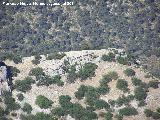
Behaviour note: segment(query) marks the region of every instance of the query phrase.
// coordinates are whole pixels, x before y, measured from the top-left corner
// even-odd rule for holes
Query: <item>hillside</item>
[[[32,55],[44,54],[48,54],[59,51],[64,52],[70,51],[89,50],[106,49],[110,47],[119,48],[125,49],[128,53],[135,57],[139,57],[144,67],[150,71],[154,75],[159,78],[160,74],[159,70],[160,66],[160,40],[160,0],[36,0],[36,2],[48,3],[49,1],[53,1],[60,2],[60,5],[66,1],[73,1],[73,5],[69,6],[20,6],[22,5],[14,6],[8,6],[0,2],[1,7],[0,8],[0,59],[2,60],[9,59],[13,60],[17,63],[21,62],[21,57],[29,57]],[[23,0],[7,0],[8,2],[12,2],[16,3],[22,1],[28,3],[35,1],[35,0],[29,0],[31,1]]]
[[[12,61],[8,60],[4,61],[7,65],[15,67],[19,70],[13,78],[14,88],[12,96],[15,100],[15,104],[19,104],[18,108],[14,105],[6,102],[7,96],[11,99],[7,94],[2,97],[3,102],[8,106],[9,113],[4,115],[15,120],[73,120],[121,120],[119,119],[128,120],[151,120],[160,119],[160,115],[159,111],[160,107],[160,83],[158,79],[150,75],[148,71],[144,70],[142,66],[130,62],[128,57],[122,49],[109,48],[111,49],[73,51],[61,53],[51,56],[45,55],[26,57],[22,58],[22,63],[16,64]],[[28,106],[25,110],[26,102],[32,109]],[[37,97],[41,98],[38,103]],[[1,104],[1,107],[5,108],[6,107]],[[43,114],[39,115],[38,113],[43,112]],[[47,97],[47,100],[41,96]],[[20,94],[24,94],[19,98]]]

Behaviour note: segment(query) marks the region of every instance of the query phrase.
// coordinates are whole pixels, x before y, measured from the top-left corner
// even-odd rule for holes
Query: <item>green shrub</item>
[[[83,85],[82,85],[77,89],[79,90],[75,92],[75,97],[80,100],[80,99],[84,99],[82,98],[84,97],[86,92],[87,92],[87,86]]]
[[[96,70],[98,66],[94,63],[92,63],[88,62],[90,63],[85,63],[83,67],[79,70],[78,74],[82,81],[83,80],[84,80],[88,78],[89,77],[93,77],[95,74],[95,70]]]
[[[52,112],[55,116],[60,117],[66,115],[65,110],[63,108],[59,107],[55,108],[52,110]]]
[[[13,60],[15,64],[21,63],[22,61],[22,56],[16,54],[15,56],[14,54]]]
[[[111,79],[116,80],[117,80],[119,76],[118,77],[118,73],[114,71],[110,71],[109,73],[108,71],[108,77],[109,75]]]
[[[128,116],[137,115],[138,114],[137,110],[133,107],[126,107],[124,108],[123,108],[119,110],[119,114],[123,116],[123,115]]]
[[[111,112],[107,112],[104,117],[105,117],[105,120],[112,120],[113,114]]]
[[[103,86],[104,85],[108,85],[106,84],[112,81],[112,78],[107,74],[108,75],[104,75],[100,81],[100,85]]]
[[[138,107],[141,107],[146,105],[145,101],[144,100],[140,100],[142,101],[139,101]]]
[[[160,107],[155,110],[160,114]]]
[[[24,112],[27,112],[27,114],[30,114],[32,110],[32,106],[30,104],[26,103],[25,103],[22,109]]]
[[[59,86],[63,86],[64,84],[65,83],[61,80],[61,76],[60,75],[56,75],[53,77],[52,77],[45,75],[46,76],[41,76],[37,77],[38,83],[37,81],[37,86],[42,86],[43,85],[48,86],[53,84],[57,84]]]
[[[124,103],[124,105],[128,105],[130,101],[130,100],[126,98],[128,97],[123,96],[121,97],[119,97],[116,101],[116,103],[118,106],[122,106]]]
[[[36,112],[35,119],[33,120],[54,120],[50,114],[47,114],[42,112],[38,112],[37,114]]]
[[[68,109],[71,107],[71,102],[70,104],[71,97],[68,95],[61,95],[59,98],[59,103],[63,108]]]
[[[55,52],[57,53],[49,54],[46,58],[47,60],[58,59],[60,60],[61,59],[65,56],[67,55],[64,53],[59,53]]]
[[[4,101],[4,102],[6,105],[6,111],[9,111],[16,110],[20,109],[20,105],[14,101],[16,100],[10,96],[5,96]]]
[[[99,86],[97,89],[98,94],[101,95],[106,95],[104,94],[109,93],[110,89],[108,85],[102,85],[104,86]]]
[[[148,86],[154,88],[155,89],[160,87],[158,85],[160,82],[152,80],[153,81],[149,81]]]
[[[142,85],[142,81],[139,79],[135,77],[134,76],[131,80],[133,84],[133,85],[138,86]]]
[[[104,61],[112,62],[115,58],[115,54],[111,52],[109,52],[108,55],[104,55],[106,54],[102,55],[102,58],[100,58]]]
[[[128,67],[125,71],[124,69],[124,73],[128,76],[134,76],[135,75],[135,71],[133,69],[129,68]]]
[[[32,63],[36,65],[40,63],[40,59],[43,58],[39,55],[35,55],[35,59],[31,61],[33,62]]]
[[[17,113],[13,112],[12,111],[11,116],[16,117],[17,115]]]
[[[76,65],[71,65],[68,70],[68,74],[67,79],[69,83],[74,83],[75,81],[78,77],[77,73],[76,72]]]
[[[95,103],[95,108],[98,109],[103,109],[103,108],[107,110],[110,109],[110,106],[106,101],[102,100],[96,100]]]
[[[1,106],[0,108],[0,119],[3,115],[4,117],[4,110]]]
[[[21,101],[25,98],[24,97],[23,94],[19,93],[18,95],[17,93],[18,100]]]
[[[36,76],[36,77],[40,76],[44,76],[46,74],[42,71],[44,70],[40,67],[35,67],[37,68],[33,68],[30,72],[29,75]]]
[[[15,67],[11,67],[11,69],[13,77],[17,77],[18,73],[20,73],[20,70]]]
[[[35,59],[31,61],[33,62],[32,63],[36,65],[40,64],[40,61],[36,59]]]
[[[30,85],[36,82],[30,77],[27,77],[23,80],[19,80],[15,81],[15,88],[19,91],[26,92],[30,90],[31,90],[32,86]]]
[[[48,108],[52,106],[53,102],[44,96],[40,95],[36,97],[36,102],[35,100],[36,105],[37,105],[41,108],[47,109]]]
[[[119,64],[127,65],[128,64],[128,60],[126,56],[125,58],[123,57],[119,57],[121,56],[117,57],[117,60]]]
[[[156,112],[153,112],[152,114],[152,118],[155,120],[159,120],[160,118],[160,114]]]
[[[136,87],[134,91],[135,97],[136,99],[140,101],[140,100],[144,100],[147,96],[147,94],[145,90],[143,90],[145,89],[141,87],[137,87],[137,89]]]
[[[97,101],[99,97],[99,95],[96,88],[89,86],[88,87],[87,91],[85,95],[85,99],[88,105],[93,106],[96,99]]]
[[[127,81],[126,81],[123,79],[118,79],[116,86],[116,87],[124,92],[128,91],[128,85]]]

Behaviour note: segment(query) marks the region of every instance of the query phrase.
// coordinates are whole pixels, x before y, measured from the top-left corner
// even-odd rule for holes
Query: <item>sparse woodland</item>
[[[4,61],[7,65],[11,66],[11,70],[13,75],[13,92],[11,93],[5,90],[0,98],[0,120],[90,120],[160,120],[160,114],[160,40],[160,0],[80,0],[78,1],[74,0],[72,6],[7,6],[1,3],[0,12],[0,61]],[[10,2],[17,2],[20,0],[7,0]],[[63,4],[64,0],[57,0],[59,2]],[[44,0],[43,2],[48,2],[48,0]]]

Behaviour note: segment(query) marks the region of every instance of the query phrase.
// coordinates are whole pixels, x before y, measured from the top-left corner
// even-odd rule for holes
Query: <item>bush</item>
[[[159,120],[160,118],[160,114],[156,112],[153,112],[152,114],[152,118],[156,120]]]
[[[4,117],[4,110],[1,106],[0,108],[0,119],[3,115]]]
[[[139,101],[138,107],[141,107],[146,105],[145,101],[144,100],[140,100],[142,101]]]
[[[111,79],[115,80],[119,79],[117,78],[119,77],[117,72],[113,71],[112,71],[108,73],[108,77],[109,75]]]
[[[102,100],[96,100],[95,103],[95,108],[98,109],[103,109],[103,108],[107,110],[111,107],[110,106],[106,101]]]
[[[26,92],[30,90],[31,90],[32,86],[30,85],[36,82],[30,77],[27,77],[23,80],[19,80],[15,81],[15,88],[19,91]]]
[[[4,102],[6,105],[6,111],[9,111],[16,110],[20,109],[20,105],[14,101],[16,100],[10,96],[5,96],[4,101]]]
[[[21,63],[22,61],[22,57],[19,55],[14,55],[13,60],[15,64]]]
[[[46,74],[42,71],[44,70],[40,67],[35,67],[37,68],[33,68],[30,72],[29,75],[36,76],[36,77],[40,76],[44,76]]]
[[[60,60],[61,59],[65,56],[67,55],[64,53],[52,53],[54,54],[49,54],[46,58],[47,60],[58,59]]]
[[[104,86],[99,86],[97,89],[98,94],[101,95],[106,95],[104,94],[109,93],[110,89],[108,85],[102,85]]]
[[[77,89],[79,90],[75,92],[75,97],[80,100],[80,99],[84,99],[82,98],[84,97],[86,92],[87,92],[87,86],[83,85],[82,85]]]
[[[52,110],[52,113],[56,116],[60,117],[66,115],[65,110],[63,108],[59,107],[55,108]]]
[[[123,115],[128,116],[137,115],[138,114],[137,110],[133,107],[126,107],[124,108],[123,108],[119,110],[119,114],[123,116]]]
[[[89,77],[91,77],[95,75],[95,70],[96,70],[98,66],[94,63],[90,63],[89,61],[89,63],[85,63],[83,67],[79,70],[78,74],[82,81],[83,80],[84,80],[88,78]]]
[[[154,89],[159,88],[158,84],[160,83],[157,81],[152,81],[154,80],[150,81],[149,80],[148,86],[154,88]]]
[[[128,68],[123,72],[128,76],[134,76],[135,75],[135,71],[133,69],[129,68]]]
[[[25,103],[22,109],[24,112],[27,112],[27,114],[30,114],[32,110],[32,106],[30,104],[26,103]]]
[[[116,87],[124,92],[128,91],[128,85],[127,81],[126,81],[123,79],[118,79],[116,86]]]
[[[40,76],[36,78],[38,79],[37,86],[47,85],[45,86],[48,86],[53,84],[57,84],[59,86],[63,86],[64,84],[63,80],[62,82],[61,80],[61,76],[60,75],[56,75],[53,77],[51,77],[46,75],[44,76]]]
[[[13,77],[17,77],[18,73],[20,73],[20,70],[15,67],[11,67],[11,69]]]
[[[36,65],[40,63],[40,59],[43,58],[39,55],[36,55],[34,60],[32,60],[32,63]]]
[[[105,117],[105,120],[112,120],[113,114],[111,112],[107,112],[104,117]]]
[[[35,119],[33,120],[54,120],[51,115],[43,113],[44,112],[38,112],[37,114],[36,112]]]
[[[132,99],[129,99],[129,97],[125,97],[124,94],[121,98],[120,96],[116,101],[116,103],[118,106],[122,106],[124,103],[124,105],[128,105],[129,103]]]
[[[76,72],[76,65],[71,65],[69,69],[68,70],[68,74],[67,78],[69,82],[70,83],[74,83],[78,76]]]
[[[59,103],[63,108],[68,109],[71,107],[71,102],[70,104],[71,97],[68,95],[61,95],[59,98]]]
[[[147,94],[145,90],[141,87],[137,87],[137,89],[136,87],[134,91],[135,97],[136,99],[140,101],[140,100],[144,100],[147,96]]]
[[[113,80],[112,79],[108,74],[106,75],[104,75],[100,81],[100,84],[101,86],[106,85]]]
[[[23,94],[19,93],[18,95],[17,93],[18,100],[21,101],[25,98],[24,97]]]
[[[53,102],[44,96],[40,95],[36,97],[36,103],[35,101],[36,105],[37,105],[41,108],[47,109],[48,108],[52,106]]]
[[[138,86],[142,85],[142,81],[139,79],[135,77],[134,76],[131,80],[133,84],[133,85]]]
[[[128,59],[123,57],[117,57],[117,60],[119,64],[127,65],[128,63]]]
[[[88,105],[93,106],[94,106],[95,101],[98,100],[99,96],[99,95],[96,88],[89,86],[87,91],[85,95],[85,98]]]
[[[102,55],[102,58],[100,58],[104,61],[112,62],[115,58],[115,54],[111,52],[109,52],[108,55],[104,55],[106,54]]]

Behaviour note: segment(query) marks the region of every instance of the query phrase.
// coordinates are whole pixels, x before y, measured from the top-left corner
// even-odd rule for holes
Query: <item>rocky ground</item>
[[[92,78],[82,82],[78,80],[74,83],[70,84],[66,82],[66,74],[62,75],[62,79],[65,83],[63,87],[60,87],[56,85],[44,86],[40,86],[38,87],[34,84],[29,92],[26,92],[24,95],[25,99],[20,103],[23,104],[26,102],[30,104],[33,108],[32,114],[34,114],[41,111],[48,113],[51,111],[48,109],[40,109],[35,103],[36,96],[41,95],[43,95],[50,99],[54,102],[53,106],[58,106],[58,97],[61,95],[68,95],[72,97],[72,102],[78,102],[84,106],[85,106],[85,104],[83,100],[78,101],[75,97],[74,94],[77,90],[82,84],[96,87],[99,86],[99,81],[102,77],[104,75],[111,71],[114,71],[118,73],[119,77],[124,79],[127,80],[129,87],[128,87],[130,90],[130,94],[133,94],[134,87],[131,81],[131,78],[126,76],[123,72],[126,68],[132,68],[135,70],[136,74],[135,76],[140,79],[144,82],[148,83],[149,81],[153,79],[154,78],[147,78],[143,77],[148,73],[145,73],[143,69],[141,67],[137,68],[136,68],[132,66],[122,65],[118,63],[114,62],[105,62],[100,60],[100,59],[103,54],[106,54],[110,51],[106,50],[92,50],[90,51],[76,51],[66,52],[66,56],[60,60],[46,60],[44,55],[42,58],[40,64],[36,65],[32,64],[33,57],[24,58],[22,63],[18,64],[14,64],[14,63],[10,61],[6,61],[7,66],[8,65],[17,67],[20,71],[20,75],[19,73],[18,76],[14,78],[14,81],[18,80],[22,80],[26,77],[28,76],[29,71],[33,68],[38,66],[43,68],[46,74],[51,75],[49,76],[54,76],[53,71],[57,68],[59,64],[63,63],[64,59],[68,58],[75,58],[72,62],[79,61],[82,59],[81,64],[84,64],[88,60],[95,63],[99,66],[97,67],[95,76]],[[146,118],[143,112],[144,108],[149,108],[153,110],[155,110],[160,104],[160,93],[159,95],[160,88],[156,89],[150,88],[149,89],[148,95],[146,101],[147,105],[144,107],[139,108],[137,104],[139,104],[135,100],[131,102],[131,105],[138,109],[139,114],[135,116],[128,117],[124,117],[124,120],[149,120],[152,118]],[[111,89],[109,93],[103,96],[101,96],[101,99],[108,101],[109,99],[116,100],[118,97],[123,95],[124,93],[116,88],[116,81],[111,81],[109,85]],[[87,54],[91,54],[97,57],[91,58],[87,58],[87,60],[85,58],[86,53]],[[16,99],[16,94],[20,92],[14,91],[13,90],[13,95]],[[82,57],[80,58],[76,58],[80,56]],[[115,108],[115,111],[119,109]],[[96,112],[100,113],[100,110]],[[127,93],[124,94],[127,95]],[[19,113],[21,112],[20,110]]]

